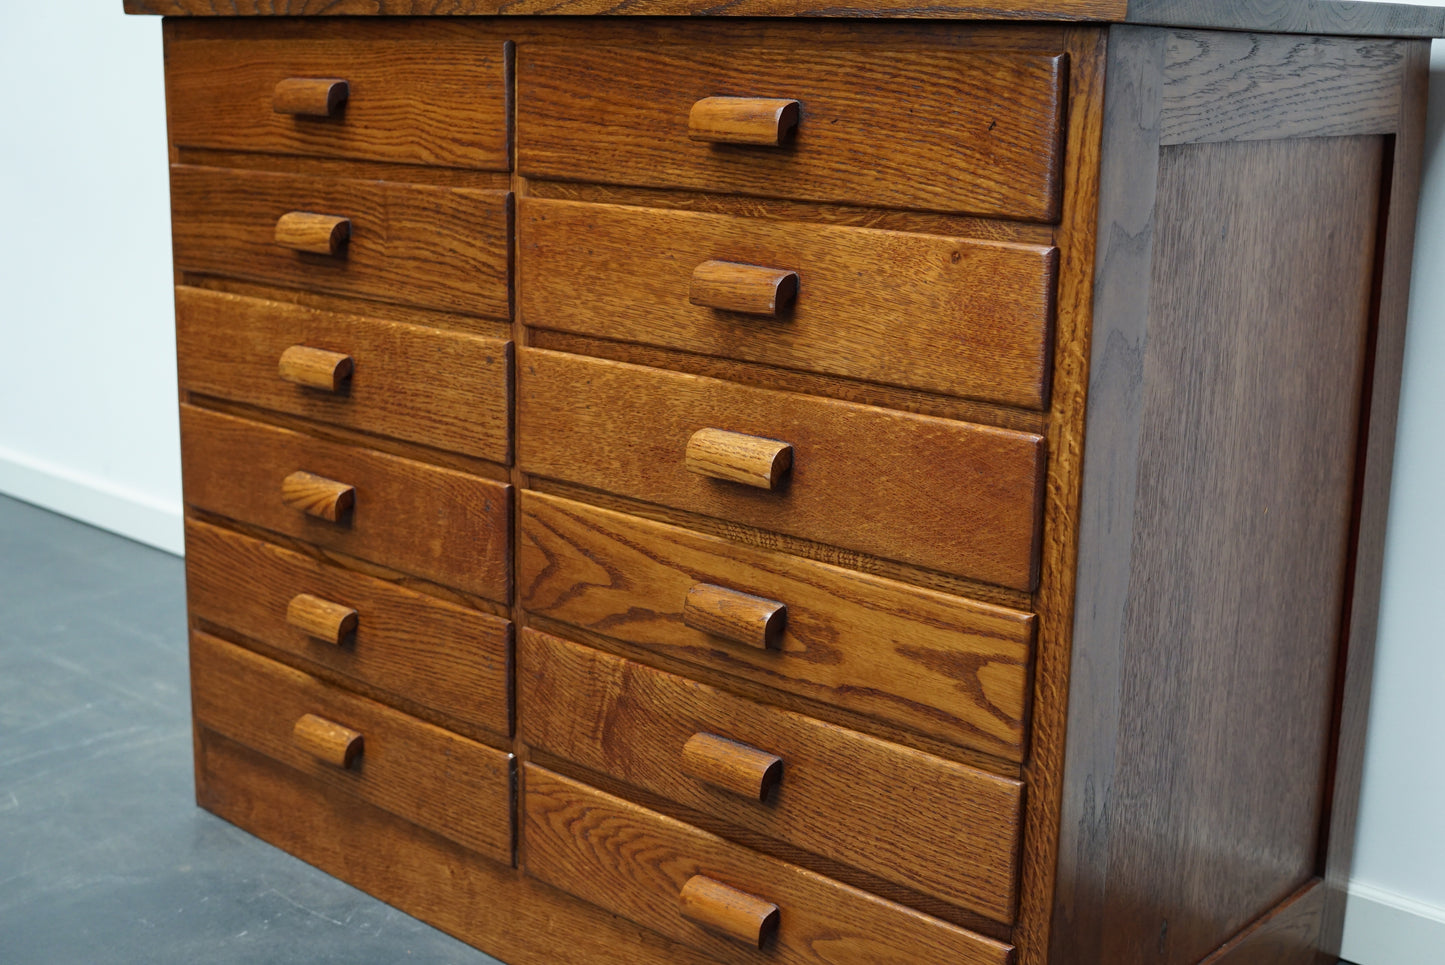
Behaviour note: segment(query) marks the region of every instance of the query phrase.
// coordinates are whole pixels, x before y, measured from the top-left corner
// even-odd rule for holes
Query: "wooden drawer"
[[[381,691],[388,699],[414,702],[439,713],[451,727],[480,728],[505,737],[511,735],[510,680],[513,633],[510,621],[455,605],[234,532],[192,520],[186,523],[186,568],[190,615],[231,629]]]
[[[848,227],[771,221],[718,214],[528,199],[521,202],[519,236],[519,286],[523,318],[532,327],[562,330],[1034,408],[1047,404],[1057,257],[1056,248]],[[753,269],[726,268],[738,282],[725,299],[700,286],[719,262]],[[779,274],[791,272],[796,298],[769,298]]]
[[[203,633],[195,632],[191,638],[192,707],[197,723],[320,780],[337,793],[353,795],[502,863],[513,862],[512,793],[513,755],[483,746],[374,702],[333,688],[310,676]]]
[[[509,485],[361,448],[349,446],[183,404],[180,411],[185,499],[194,507],[314,543],[325,550],[333,550],[504,603],[510,601],[510,524],[512,491]],[[327,482],[354,488],[353,508],[333,521],[314,514],[326,510]],[[312,513],[298,507],[306,480],[293,481],[290,502],[286,501],[286,480],[299,471],[322,479],[312,486],[317,502]]]
[[[773,687],[907,727],[1011,761],[1023,761],[1026,743],[1026,705],[1035,622],[1034,616],[775,552],[751,548],[681,528],[533,492],[522,492],[516,566],[523,606],[533,613],[757,681]],[[780,633],[767,636],[755,626],[710,627],[687,601],[710,587],[720,588],[723,605],[742,594],[783,607]]]
[[[503,463],[510,461],[511,342],[448,332],[182,286],[177,289],[176,304],[180,385],[183,390],[235,400],[381,435],[396,437]],[[316,375],[331,377],[335,389],[306,381]],[[337,379],[331,365],[339,360],[349,374]],[[326,353],[312,362],[308,348]],[[299,352],[300,363],[289,361]]]
[[[528,763],[525,770],[526,871],[552,885],[729,963],[771,962],[840,965],[912,965],[947,962],[956,965],[1006,965],[1014,959],[1012,947],[883,900],[783,862],[760,855],[692,827]],[[734,928],[726,933],[684,915],[681,895],[700,876],[750,898],[732,902]],[[776,924],[759,947],[755,929],[743,937],[756,902],[776,907]],[[708,918],[713,902],[690,902],[691,915]]]
[[[289,154],[504,171],[509,169],[504,41],[463,25],[413,20],[306,23],[279,21],[229,21],[221,25],[206,22],[168,20],[165,25],[167,100],[171,140],[178,147]],[[336,104],[338,92],[317,81],[343,81],[348,88],[345,100]]]
[[[509,266],[510,192],[452,188],[177,165],[171,171],[172,225],[175,264],[179,270],[253,280],[322,292],[364,297],[504,320],[510,319]],[[296,214],[319,215],[348,222],[347,237],[333,236],[334,250],[297,250],[276,239],[282,217]]]
[[[844,863],[1004,923],[1011,922],[1015,912],[1023,794],[1022,783],[792,713],[739,698],[705,685],[527,629],[519,642],[519,685],[525,740],[532,745],[746,829]]]
[[[1043,489],[1044,441],[1037,435],[756,388],[686,374],[527,348],[519,352],[518,462],[531,473],[1027,591],[1036,583]],[[792,465],[771,490],[691,472],[684,461],[701,447],[696,432],[711,428],[791,445]],[[731,441],[750,451],[740,460],[749,473],[759,460],[751,453],[767,447],[713,434],[706,447],[715,451]]]
[[[1057,220],[1060,203],[1066,60],[1063,55],[921,46],[854,48],[832,45],[746,45],[724,42],[622,46],[521,44],[517,52],[518,168],[525,176],[975,214],[1039,221]],[[799,104],[795,132],[778,147],[693,140],[698,101],[716,97],[794,100]]]

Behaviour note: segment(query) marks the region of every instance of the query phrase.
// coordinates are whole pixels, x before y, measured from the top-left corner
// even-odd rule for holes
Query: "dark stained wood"
[[[524,348],[518,355],[518,465],[526,472],[825,542],[1021,590],[1031,590],[1036,582],[1044,450],[1038,436],[763,390],[693,376]],[[790,443],[795,457],[786,486],[774,492],[698,476],[683,466],[689,437],[704,426]]]
[[[176,292],[179,380],[182,389],[446,449],[503,463],[510,459],[511,345],[506,341],[416,327],[370,318],[180,286]],[[344,354],[352,360],[352,373],[336,395],[293,385],[278,377],[278,360],[297,344]]]
[[[313,714],[307,713],[297,720],[292,729],[292,738],[297,747],[324,762],[343,769],[350,769],[364,749],[364,736],[358,732]]]
[[[172,226],[175,262],[178,269],[414,304],[424,307],[504,319],[510,318],[509,269],[510,193],[369,181],[326,179],[256,171],[239,171],[178,165],[171,170]],[[277,219],[291,211],[321,212],[349,219],[351,235],[342,257],[296,252],[278,244],[274,237]]]
[[[519,296],[529,326],[627,340],[1039,409],[1047,400],[1057,253],[1052,247],[715,214],[530,199],[519,203]],[[798,273],[796,302],[776,318],[761,318],[699,306],[695,295],[697,266],[717,258]]]
[[[189,610],[192,616],[235,631],[348,678],[429,707],[445,717],[501,735],[511,734],[510,672],[513,633],[509,621],[461,607],[237,533],[195,521],[186,522],[186,561]],[[355,630],[337,643],[324,642],[292,624],[288,617],[291,600],[303,593],[350,607],[357,613]]]
[[[803,42],[783,47],[734,47],[716,42],[664,47],[520,45],[517,62],[517,167],[524,176],[717,191],[761,196],[988,215],[1039,221],[1057,220],[1065,62],[1063,57],[1020,52],[971,52],[923,47],[860,51]],[[716,95],[795,98],[802,105],[796,132],[784,148],[707,144],[690,139],[687,118],[695,101]],[[866,89],[852,82],[857,75],[870,78]]]
[[[1000,921],[1009,922],[1014,910],[1022,789],[1020,783],[801,716],[748,701],[692,681],[529,630],[521,634],[518,677],[523,735],[529,744],[745,828],[861,869]],[[693,776],[684,758],[685,746],[699,733],[718,735],[783,759],[781,780],[766,802],[742,797]]]
[[[737,97],[705,97],[695,102],[689,112],[689,137],[694,140],[716,143],[780,147],[795,133],[799,117],[799,103],[789,99]]]
[[[472,476],[184,405],[181,420],[184,493],[189,505],[315,543],[319,547],[353,555],[502,602],[509,601],[511,487]],[[344,524],[313,519],[281,501],[281,479],[299,470],[343,479],[356,490],[355,508]]]
[[[524,769],[523,811],[528,848],[526,870],[543,880],[728,963],[756,962],[758,951],[695,924],[683,916],[676,900],[688,880],[700,874],[778,906],[780,914],[776,938],[766,950],[770,960],[784,963],[869,962],[878,965],[914,965],[920,961],[978,965],[1006,965],[1013,959],[1010,947],[771,858],[756,854],[699,830],[528,763]]]
[[[1200,963],[1200,965],[1319,965],[1327,959],[1333,963],[1338,953],[1322,953],[1320,946],[1321,929],[1326,897],[1325,889],[1319,880],[1314,880]]]
[[[533,492],[523,492],[518,530],[518,577],[522,604],[531,612],[676,655],[683,659],[901,724],[1009,760],[1022,760],[1025,742],[1025,700],[1035,623],[1031,615],[895,582]],[[775,650],[732,644],[686,625],[686,597],[699,580],[778,600],[789,606],[783,635]]]
[[[275,112],[294,116],[319,118],[335,116],[349,98],[349,83],[340,78],[300,77],[287,77],[277,82],[273,90],[272,107]]]
[[[1402,4],[1346,2],[1339,0],[1128,0],[1126,19],[1128,23],[1200,27],[1227,30],[1354,36],[1423,37],[1445,37],[1445,8]]]

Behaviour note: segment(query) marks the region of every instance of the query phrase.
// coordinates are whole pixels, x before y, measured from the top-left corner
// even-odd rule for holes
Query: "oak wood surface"
[[[383,454],[327,441],[183,404],[181,418],[183,481],[187,504],[312,542],[321,547],[351,554],[506,603],[510,595],[509,519],[511,511],[511,488],[496,482]],[[280,499],[280,482],[291,472],[315,470],[329,478],[340,477],[356,489],[356,506],[344,524],[314,519],[287,506]]]
[[[525,766],[523,802],[528,873],[728,963],[755,962],[759,953],[683,918],[676,897],[690,878],[702,875],[779,906],[779,922],[775,940],[767,948],[769,959],[782,963],[829,963],[833,965],[909,965],[921,961],[951,962],[960,965],[1005,965],[1013,959],[1011,947],[726,842],[714,836],[530,764]]]
[[[738,698],[719,690],[528,629],[519,642],[518,682],[522,733],[529,744],[733,823],[869,872],[1005,923],[1014,911],[1022,790],[1020,783],[788,712]],[[715,735],[782,759],[781,779],[766,801],[716,787],[717,781],[695,777],[684,750],[699,733]]]
[[[354,359],[348,355],[303,345],[293,345],[282,351],[277,368],[279,377],[296,385],[318,389],[335,394],[343,391],[354,370]]]
[[[501,735],[511,734],[511,684],[512,627],[507,620],[458,606],[360,573],[327,564],[254,538],[193,520],[186,523],[186,560],[188,600],[190,615],[229,628],[348,678],[370,684],[384,693],[423,704],[453,720]],[[299,593],[352,608],[357,616],[352,632],[339,641],[323,641],[289,619],[292,603]]]
[[[257,171],[242,171],[175,165],[171,172],[172,224],[175,263],[178,269],[414,304],[424,307],[503,319],[510,318],[509,267],[510,194],[506,193],[373,181],[327,179]],[[290,211],[318,211],[349,219],[352,232],[343,258],[294,251],[277,244],[274,235],[277,219]]]
[[[205,634],[191,634],[192,701],[197,722],[318,779],[333,792],[362,798],[502,863],[510,863],[512,855],[512,756],[477,744],[379,704],[330,687],[312,677]],[[364,749],[353,755],[349,767],[340,766],[352,743],[344,731],[361,734]],[[299,740],[292,730],[307,714],[319,719],[305,723]]]
[[[276,20],[229,23],[221,30],[204,21],[169,21],[164,28],[170,137],[175,146],[358,159],[385,162],[505,171],[510,168],[504,47],[501,33],[438,20],[328,22],[308,25]],[[328,98],[321,98],[306,114],[322,109],[323,117],[283,115],[280,84],[290,81],[318,78],[338,79],[349,88],[346,100],[327,113]]]
[[[1319,965],[1336,962],[1337,953],[1321,949],[1321,935],[1327,892],[1320,880],[1315,879],[1202,961],[1199,965]]]
[[[375,433],[398,437],[503,463],[510,459],[511,345],[502,340],[441,331],[181,286],[176,291],[178,365],[181,388]],[[350,357],[353,372],[335,395],[288,384],[277,376],[277,362],[297,344]]]
[[[771,941],[776,933],[780,916],[778,906],[701,875],[695,875],[684,884],[679,894],[679,912],[684,918],[723,934],[729,935],[761,950]]]
[[[303,211],[292,211],[281,215],[277,220],[273,235],[276,245],[304,253],[338,257],[344,256],[351,231],[351,222],[346,218],[332,215]]]
[[[306,593],[299,593],[288,602],[286,610],[286,622],[312,638],[339,646],[345,643],[356,630],[360,616],[354,608]]]
[[[1062,135],[1062,89],[1067,66],[1062,57],[1019,52],[968,52],[924,47],[861,52],[805,43],[783,47],[736,47],[715,43],[662,47],[519,45],[517,59],[517,165],[523,176],[693,189],[1052,221],[1058,216],[1058,174]],[[797,131],[784,148],[704,144],[689,138],[688,116],[696,100],[717,95],[798,99],[801,105]],[[870,77],[866,92],[848,79],[861,73]]]
[[[780,147],[795,133],[799,117],[799,105],[796,100],[773,98],[726,97],[704,97],[693,104],[689,111],[688,130],[690,139],[714,143]]]
[[[693,376],[524,348],[518,355],[518,465],[527,472],[838,545],[1021,590],[1035,586],[1044,454],[1039,436],[746,387]],[[795,458],[785,488],[772,492],[698,476],[683,468],[687,441],[698,428],[716,428],[791,443]]]
[[[355,504],[355,488],[349,484],[303,471],[288,473],[282,481],[280,497],[282,503],[309,516],[332,523],[347,524]]]
[[[687,739],[682,748],[679,760],[682,771],[697,780],[756,802],[766,802],[783,776],[783,759],[777,756],[742,743],[708,733],[699,732]]]
[[[795,300],[798,288],[798,277],[796,272],[724,261],[710,260],[701,263],[693,270],[689,290],[689,303],[701,307],[771,317],[776,317],[787,311]]]
[[[292,738],[297,747],[325,763],[343,769],[350,769],[364,749],[364,736],[358,732],[313,714],[307,713],[297,720],[292,729]]]
[[[1035,623],[1030,615],[767,550],[752,548],[685,529],[534,492],[523,492],[518,528],[518,579],[522,603],[528,611],[665,652],[784,690],[881,718],[1009,760],[1022,760],[1025,741],[1025,702]],[[786,603],[789,609],[783,635],[773,650],[730,644],[686,625],[686,597],[699,580]]]
[[[272,108],[277,113],[306,117],[331,117],[337,114],[349,97],[349,84],[345,79],[316,77],[287,77],[277,82],[273,89]]]
[[[689,437],[684,452],[683,464],[688,471],[704,477],[736,483],[767,491],[777,491],[784,486],[793,461],[793,448],[789,443],[709,427],[697,430]]]
[[[683,609],[683,622],[689,627],[717,637],[766,650],[780,649],[786,624],[787,604],[707,583],[698,583],[688,590]]]
[[[752,217],[530,199],[519,202],[519,297],[529,326],[595,335],[1038,408],[1047,397],[1057,254],[1051,246],[1011,244],[902,232],[772,221]],[[695,304],[693,296],[697,266],[716,259],[798,273],[797,301],[775,319],[743,316]]]

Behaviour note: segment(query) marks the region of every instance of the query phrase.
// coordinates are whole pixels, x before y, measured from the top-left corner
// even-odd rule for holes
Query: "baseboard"
[[[179,555],[183,553],[184,524],[181,504],[168,502],[150,495],[118,486],[109,481],[38,460],[24,454],[0,447],[0,493],[107,530],[136,541]]]
[[[1426,904],[1372,885],[1356,882],[1350,885],[1347,899],[1343,943],[1341,954],[1346,961],[1359,965],[1441,965],[1445,956],[1445,908]]]

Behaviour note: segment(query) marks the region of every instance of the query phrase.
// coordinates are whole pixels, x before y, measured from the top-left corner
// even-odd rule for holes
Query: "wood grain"
[[[679,912],[684,918],[762,950],[775,936],[780,916],[778,906],[701,875],[695,875],[684,884],[679,896]]]
[[[1319,965],[1323,958],[1320,942],[1326,895],[1322,882],[1316,878],[1203,961],[1199,965]],[[1333,960],[1337,952],[1329,952],[1328,957]]]
[[[296,471],[287,474],[281,483],[280,498],[283,504],[309,516],[332,523],[348,524],[355,504],[355,488],[349,484],[304,471]],[[384,512],[384,506],[379,506],[372,512]]]
[[[683,622],[689,627],[713,636],[765,650],[775,650],[781,647],[787,612],[786,604],[708,583],[698,583],[688,590],[683,607]]]
[[[196,720],[203,725],[318,779],[332,792],[361,798],[500,862],[512,862],[512,756],[467,740],[381,705],[330,687],[302,673],[205,634],[191,634],[192,701]],[[349,769],[337,766],[334,759],[318,759],[312,752],[341,747],[339,731],[329,740],[293,737],[293,726],[308,714],[321,719],[306,728],[306,735],[319,735],[327,724],[364,735],[364,753],[354,756]]]
[[[909,965],[922,961],[977,965],[1005,965],[1013,959],[1010,947],[789,865],[748,851],[706,833],[532,765],[526,765],[523,802],[528,850],[527,871],[543,880],[728,963],[755,962],[759,953],[683,918],[675,898],[689,879],[700,874],[779,906],[777,938],[769,945],[769,958],[780,963],[829,963],[833,965]]]
[[[783,690],[880,718],[1009,760],[1022,760],[1026,738],[1025,703],[1034,633],[1033,616],[912,586],[534,492],[524,492],[518,528],[518,576],[522,604],[531,612],[657,650]],[[786,629],[774,650],[728,644],[685,623],[687,593],[700,581],[787,603]]]
[[[171,175],[172,225],[175,262],[177,269],[299,287],[319,292],[354,295],[500,319],[510,318],[509,269],[510,193],[369,181],[326,179],[258,171],[236,171],[175,164]],[[278,246],[273,238],[277,219],[290,211],[319,211],[349,219],[352,231],[344,259],[296,252]]]
[[[1057,219],[1065,59],[1022,52],[969,52],[927,47],[859,52],[831,46],[743,47],[698,43],[678,47],[522,45],[517,52],[517,167],[524,176],[702,190],[1051,221]],[[797,99],[802,104],[797,132],[785,149],[699,143],[689,138],[688,113],[698,99],[717,95]],[[864,87],[851,82],[862,75],[869,79]]]
[[[783,761],[780,757],[739,742],[708,733],[696,733],[684,743],[679,760],[682,771],[697,780],[756,802],[765,802],[783,776]]]
[[[276,113],[318,118],[335,116],[349,99],[349,84],[345,79],[314,77],[287,77],[277,82],[273,89],[272,106]]]
[[[706,477],[773,492],[784,486],[793,462],[793,447],[786,442],[712,428],[696,430],[689,438],[684,449],[683,464],[687,471]]]
[[[259,20],[231,24],[221,33],[205,22],[170,21],[164,28],[170,137],[175,146],[506,171],[510,168],[503,37],[499,31],[437,20],[328,22],[307,24]],[[328,111],[329,98],[316,99],[303,113],[322,116],[297,117],[280,114],[280,83],[308,78],[334,78],[350,89],[345,102]]]
[[[522,632],[518,674],[523,738],[531,745],[732,823],[1005,922],[1013,918],[1022,798],[1020,783],[798,715],[738,698],[716,689],[534,631]],[[695,778],[684,760],[684,749],[699,733],[715,735],[783,759],[781,780],[766,802],[714,787],[714,781]]]
[[[181,286],[176,289],[177,341],[180,386],[186,391],[228,399],[382,435],[396,437],[502,463],[510,460],[511,343],[503,340],[440,331],[371,318]],[[335,396],[290,385],[277,378],[277,361],[298,344],[351,357],[354,371]]]
[[[186,523],[186,565],[189,612],[194,617],[230,629],[341,676],[422,705],[443,715],[444,723],[455,721],[499,735],[511,734],[511,678],[512,630],[509,621],[458,606],[231,531],[192,520]],[[354,630],[339,641],[322,640],[309,629],[296,626],[290,618],[292,602],[299,593],[350,607],[357,615]]]
[[[795,133],[799,116],[799,105],[796,100],[771,98],[726,97],[705,97],[694,103],[689,111],[688,132],[692,140],[714,143],[780,147]]]
[[[279,377],[294,384],[335,394],[343,391],[354,370],[354,361],[349,355],[303,345],[293,345],[282,351],[277,368]]]
[[[797,296],[798,278],[796,272],[710,259],[693,269],[689,290],[689,303],[699,307],[775,318],[789,309]]]
[[[1044,452],[1038,436],[731,384],[672,372],[524,348],[518,356],[518,463],[526,472],[820,541],[1024,591],[1035,586]],[[765,492],[697,476],[682,467],[687,441],[700,426],[789,441],[795,453],[786,488]]]
[[[286,622],[310,637],[338,646],[347,642],[349,637],[355,633],[359,620],[359,614],[354,608],[306,593],[299,593],[288,602],[286,609]]]
[[[1035,408],[1043,406],[1048,391],[1057,253],[1052,247],[686,211],[528,199],[521,201],[519,224],[519,297],[528,325],[656,345]],[[716,258],[797,272],[799,289],[795,304],[776,320],[732,315],[692,303],[693,274],[700,263]]]
[[[307,713],[297,720],[292,729],[292,738],[297,747],[323,762],[342,769],[350,769],[364,750],[364,737],[361,733],[313,714]]]
[[[344,256],[351,232],[351,222],[346,218],[332,215],[303,211],[293,211],[283,214],[277,219],[273,234],[274,241],[279,246],[299,252],[334,257]]]
[[[511,487],[468,475],[184,405],[181,417],[183,480],[187,504],[387,566],[505,603],[510,599],[509,519],[511,512]],[[346,526],[314,519],[284,505],[278,495],[282,478],[298,470],[344,478],[356,491],[356,506]]]
[[[1227,30],[1354,36],[1425,37],[1445,37],[1445,8],[1405,4],[1344,2],[1337,0],[1128,0],[1126,18],[1129,23],[1203,27]]]

